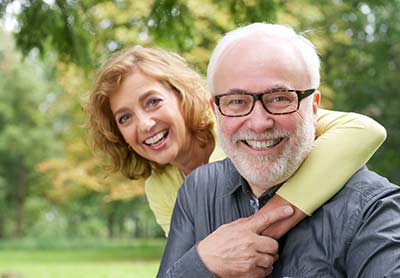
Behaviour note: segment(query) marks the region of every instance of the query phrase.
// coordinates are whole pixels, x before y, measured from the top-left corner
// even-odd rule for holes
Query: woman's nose
[[[142,132],[150,132],[155,125],[156,122],[155,121],[152,117],[146,116],[142,116],[140,120],[140,128]]]

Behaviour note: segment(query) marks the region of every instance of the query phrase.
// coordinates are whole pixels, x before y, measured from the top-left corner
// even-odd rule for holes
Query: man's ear
[[[313,108],[313,112],[314,124],[316,127],[317,123],[318,115],[317,115],[318,110],[318,106],[320,102],[321,95],[319,91],[317,91],[314,93],[312,106]]]
[[[312,107],[313,105],[313,112],[315,116],[317,113],[318,108],[320,101],[321,95],[319,91],[316,91],[314,94],[313,102]]]
[[[210,97],[209,102],[209,103],[214,114],[216,113],[215,108],[216,110],[215,104],[213,100],[213,97]]]

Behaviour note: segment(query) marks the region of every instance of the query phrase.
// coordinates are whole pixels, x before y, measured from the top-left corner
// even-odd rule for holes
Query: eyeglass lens
[[[284,113],[288,113],[296,111],[298,107],[298,98],[296,92],[292,91],[284,91],[271,92],[262,94],[232,94],[221,96],[220,101],[220,108],[222,112],[227,115],[242,115],[250,113],[254,106],[255,101],[260,99],[268,112],[277,114]]]

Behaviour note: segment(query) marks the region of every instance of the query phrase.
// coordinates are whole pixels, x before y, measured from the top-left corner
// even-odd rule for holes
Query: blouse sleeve
[[[386,130],[378,123],[369,117],[354,113],[346,113],[319,109],[316,131],[317,136],[311,152],[301,166],[291,178],[284,183],[282,187],[278,190],[277,194],[291,203],[308,215],[310,215],[343,187],[347,181],[361,166],[367,162],[380,146],[386,138]]]
[[[161,227],[165,233],[166,238],[169,231],[171,218],[177,194],[177,192],[183,181],[183,179],[175,168],[171,167],[159,174],[153,174],[146,180],[145,185],[145,191],[146,195],[150,208],[153,212],[155,216],[157,222]]]

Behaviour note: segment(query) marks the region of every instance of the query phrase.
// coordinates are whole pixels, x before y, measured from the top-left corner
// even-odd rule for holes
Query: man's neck
[[[256,197],[252,191],[252,190],[247,182],[243,185],[244,192],[248,194],[253,201],[251,201],[251,204],[256,211],[260,208],[264,206],[275,193],[280,187],[282,184],[275,185],[261,193],[260,195]]]
[[[251,184],[249,182],[249,186],[254,197],[259,198],[259,197],[270,189],[275,187],[276,186],[281,184],[281,183],[270,185],[261,185],[263,186]]]

